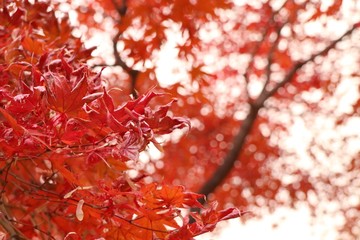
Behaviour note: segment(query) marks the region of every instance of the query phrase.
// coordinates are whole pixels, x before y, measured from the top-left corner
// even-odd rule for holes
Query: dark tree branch
[[[19,239],[23,240],[27,239],[13,224],[10,216],[7,212],[7,210],[1,198],[0,209],[0,224],[3,229],[9,234],[11,239]]]
[[[268,63],[267,64],[265,71],[266,76],[266,80],[263,87],[262,92],[266,91],[266,88],[269,83],[271,79],[271,65],[273,64],[274,52],[277,50],[279,42],[281,38],[281,31],[283,28],[287,23],[287,21],[285,21],[279,26],[278,27],[276,31],[276,38],[273,43],[268,53],[267,60]]]
[[[257,117],[258,112],[264,105],[265,101],[275,94],[278,90],[280,88],[291,81],[298,70],[307,63],[311,62],[318,56],[324,55],[346,36],[350,35],[356,28],[358,25],[354,25],[351,29],[346,32],[339,38],[333,41],[325,48],[321,51],[313,55],[307,59],[303,61],[297,63],[291,68],[282,81],[278,83],[275,87],[268,91],[264,90],[254,102],[250,106],[250,110],[247,116],[244,121],[243,121],[238,133],[233,140],[233,146],[226,156],[223,162],[203,186],[200,188],[199,193],[206,195],[206,196],[213,192],[223,181],[232,169],[242,150],[245,144],[246,140]]]
[[[112,2],[114,5],[120,17],[124,17],[127,11],[127,0],[122,0],[122,4],[120,6],[116,0],[112,0]]]
[[[134,98],[138,98],[138,95],[136,89],[136,82],[140,71],[132,69],[133,68],[128,67],[124,61],[122,59],[117,49],[117,44],[122,35],[123,34],[119,31],[115,36],[113,39],[113,50],[114,54],[115,62],[112,66],[119,66],[129,75],[131,82],[130,87],[130,91],[132,95]],[[127,11],[127,7],[126,0],[122,0],[122,4],[120,5],[118,4],[116,0],[112,0],[113,3],[120,17],[120,18],[124,17]]]
[[[220,184],[225,178],[231,170],[240,153],[245,142],[246,138],[250,131],[254,123],[260,108],[255,105],[250,105],[250,110],[247,116],[243,122],[240,129],[238,133],[234,138],[232,142],[233,146],[226,156],[224,160],[222,165],[218,167],[218,168],[213,174],[211,178],[200,188],[199,193],[206,195],[206,196],[214,191],[216,187],[220,185]]]
[[[303,66],[308,63],[313,61],[316,57],[320,56],[325,55],[327,54],[329,50],[333,49],[337,43],[343,40],[343,38],[351,34],[357,27],[355,24],[352,28],[345,32],[342,36],[337,39],[333,41],[325,48],[321,51],[317,53],[314,54],[307,59],[296,63],[290,70],[281,82],[277,83],[274,88],[268,91],[263,91],[260,95],[257,100],[258,104],[263,105],[263,104],[266,100],[277,92],[279,88],[283,87],[283,86],[291,81],[298,70]]]
[[[268,34],[270,27],[274,20],[275,12],[273,12],[272,15],[269,20],[267,26],[262,32],[261,38],[255,45],[250,53],[250,60],[247,67],[247,71],[243,74],[246,83],[246,87],[245,88],[247,97],[250,98],[249,91],[248,92],[249,78],[249,72],[253,65],[255,60],[255,57],[260,48],[261,44],[265,41],[266,37]]]
[[[251,68],[254,63],[255,57],[258,52],[259,51],[262,44],[265,40],[268,35],[271,25],[275,23],[275,17],[278,13],[283,7],[286,3],[286,0],[279,9],[275,11],[272,11],[272,13],[267,24],[266,25],[267,27],[262,31],[261,38],[256,44],[252,50],[250,54],[250,61],[249,61],[247,69],[251,69]],[[247,87],[249,82],[249,71],[248,71],[244,74],[244,78],[247,86],[246,86],[246,93],[249,98],[250,98],[249,94],[248,89]],[[280,33],[281,30],[285,24],[285,23],[279,27],[277,32]],[[271,52],[275,50],[275,46],[273,44],[272,50],[269,51]],[[272,57],[272,53],[269,53],[268,58]],[[278,41],[279,37],[279,35],[277,35],[277,37],[276,41]],[[277,46],[278,42],[277,44],[276,42],[276,48]]]

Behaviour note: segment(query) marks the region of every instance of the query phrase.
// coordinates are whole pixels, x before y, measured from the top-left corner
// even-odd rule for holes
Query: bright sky
[[[334,222],[329,218],[322,219],[322,222],[311,223],[309,209],[302,207],[296,210],[285,208],[279,208],[274,214],[266,215],[262,220],[250,220],[243,224],[238,220],[231,220],[224,224],[219,224],[218,228],[221,232],[213,234],[207,234],[197,238],[197,240],[266,240],[321,240],[335,240],[336,235]],[[274,222],[279,225],[275,228],[273,226]]]

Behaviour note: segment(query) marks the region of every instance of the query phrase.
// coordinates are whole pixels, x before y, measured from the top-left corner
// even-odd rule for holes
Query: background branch
[[[307,59],[303,61],[296,63],[288,72],[282,81],[278,83],[275,87],[268,91],[264,90],[254,102],[250,104],[250,110],[248,114],[242,124],[237,134],[234,138],[232,142],[233,146],[226,156],[223,162],[212,175],[199,190],[198,192],[207,196],[215,190],[217,186],[219,186],[229,173],[231,171],[243,148],[246,140],[257,117],[258,111],[264,106],[264,102],[278,91],[278,89],[282,87],[287,83],[291,81],[298,70],[307,63],[312,61],[318,56],[324,55],[346,36],[350,35],[357,27],[355,24],[351,29],[346,32],[340,37],[332,42],[325,48],[321,51],[313,55]],[[198,201],[204,203],[203,199]]]
[[[324,55],[331,49],[333,49],[337,43],[343,40],[343,38],[351,34],[358,27],[357,25],[353,25],[353,27],[347,31],[341,36],[337,39],[333,41],[326,47],[321,51],[312,55],[312,56],[305,60],[296,63],[290,70],[286,75],[283,80],[276,84],[274,88],[268,91],[263,91],[262,93],[257,100],[258,104],[263,105],[263,104],[266,100],[277,92],[279,88],[283,87],[285,84],[290,82],[293,78],[297,71],[298,70],[303,66],[308,63],[313,61],[316,57]]]
[[[129,75],[130,79],[130,91],[132,95],[134,98],[138,98],[138,95],[136,89],[136,84],[137,78],[140,72],[140,71],[132,69],[133,68],[128,67],[124,61],[122,59],[117,49],[117,44],[120,39],[123,33],[119,31],[115,36],[113,39],[113,50],[115,61],[116,62],[112,65],[115,66],[119,66]],[[121,6],[115,1],[117,0],[112,0],[113,3],[120,17],[119,24],[122,18],[124,17],[127,11],[127,7],[126,0],[123,0]]]
[[[267,27],[262,31],[261,38],[256,44],[252,50],[250,54],[250,60],[247,67],[248,70],[245,72],[244,77],[246,84],[246,93],[249,98],[250,98],[248,89],[249,79],[249,72],[253,65],[255,60],[255,57],[258,52],[259,51],[262,44],[265,40],[268,35],[271,25],[275,23],[275,17],[282,8],[286,3],[286,0],[279,9],[275,11],[272,11],[271,17],[266,25]],[[268,55],[268,59],[270,58],[272,61],[272,53],[271,53],[277,46],[277,42],[275,47],[274,44]],[[277,32],[280,33],[281,30],[285,24],[285,23],[279,27]],[[276,38],[275,42],[279,40],[279,35],[277,35],[277,40]]]

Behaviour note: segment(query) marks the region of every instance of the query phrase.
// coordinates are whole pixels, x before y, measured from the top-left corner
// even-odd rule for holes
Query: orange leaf
[[[16,133],[20,135],[24,134],[25,130],[22,126],[17,123],[16,119],[13,118],[5,109],[1,108],[0,107],[0,112],[4,117],[13,129],[14,129]]]
[[[57,154],[53,154],[50,158],[51,161],[54,166],[54,169],[58,170],[61,175],[70,183],[73,184],[80,185],[78,180],[71,171],[64,167],[64,161],[66,156],[61,155]]]
[[[50,107],[51,108],[59,112],[65,113],[69,113],[78,111],[82,107],[85,102],[84,98],[87,92],[87,80],[85,75],[79,80],[74,83],[69,82],[64,76],[56,73],[51,73],[53,74],[49,74],[46,89],[47,97],[47,101]]]
[[[39,55],[41,55],[43,52],[43,44],[40,42],[35,40],[30,37],[26,36],[22,41],[22,45],[24,48],[25,49],[32,53]]]

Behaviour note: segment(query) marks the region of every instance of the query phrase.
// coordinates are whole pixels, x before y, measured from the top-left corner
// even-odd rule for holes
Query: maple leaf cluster
[[[93,72],[85,63],[91,56],[92,49],[86,49],[80,39],[73,37],[67,18],[58,18],[48,2],[11,1],[0,9],[0,169],[1,177],[0,230],[8,237],[27,239],[37,238],[94,239],[102,237],[106,239],[192,239],[196,236],[214,229],[217,222],[239,216],[240,212],[233,208],[217,212],[214,202],[206,209],[197,201],[203,196],[185,190],[183,186],[175,186],[146,181],[146,176],[140,171],[133,175],[128,173],[135,168],[140,153],[152,142],[157,145],[156,137],[190,125],[187,119],[179,117],[170,117],[168,112],[173,102],[153,108],[148,105],[150,101],[163,95],[152,91],[117,105],[110,94],[112,90],[105,87],[100,73]],[[193,221],[182,211],[191,208],[202,208],[202,213],[191,213]]]

